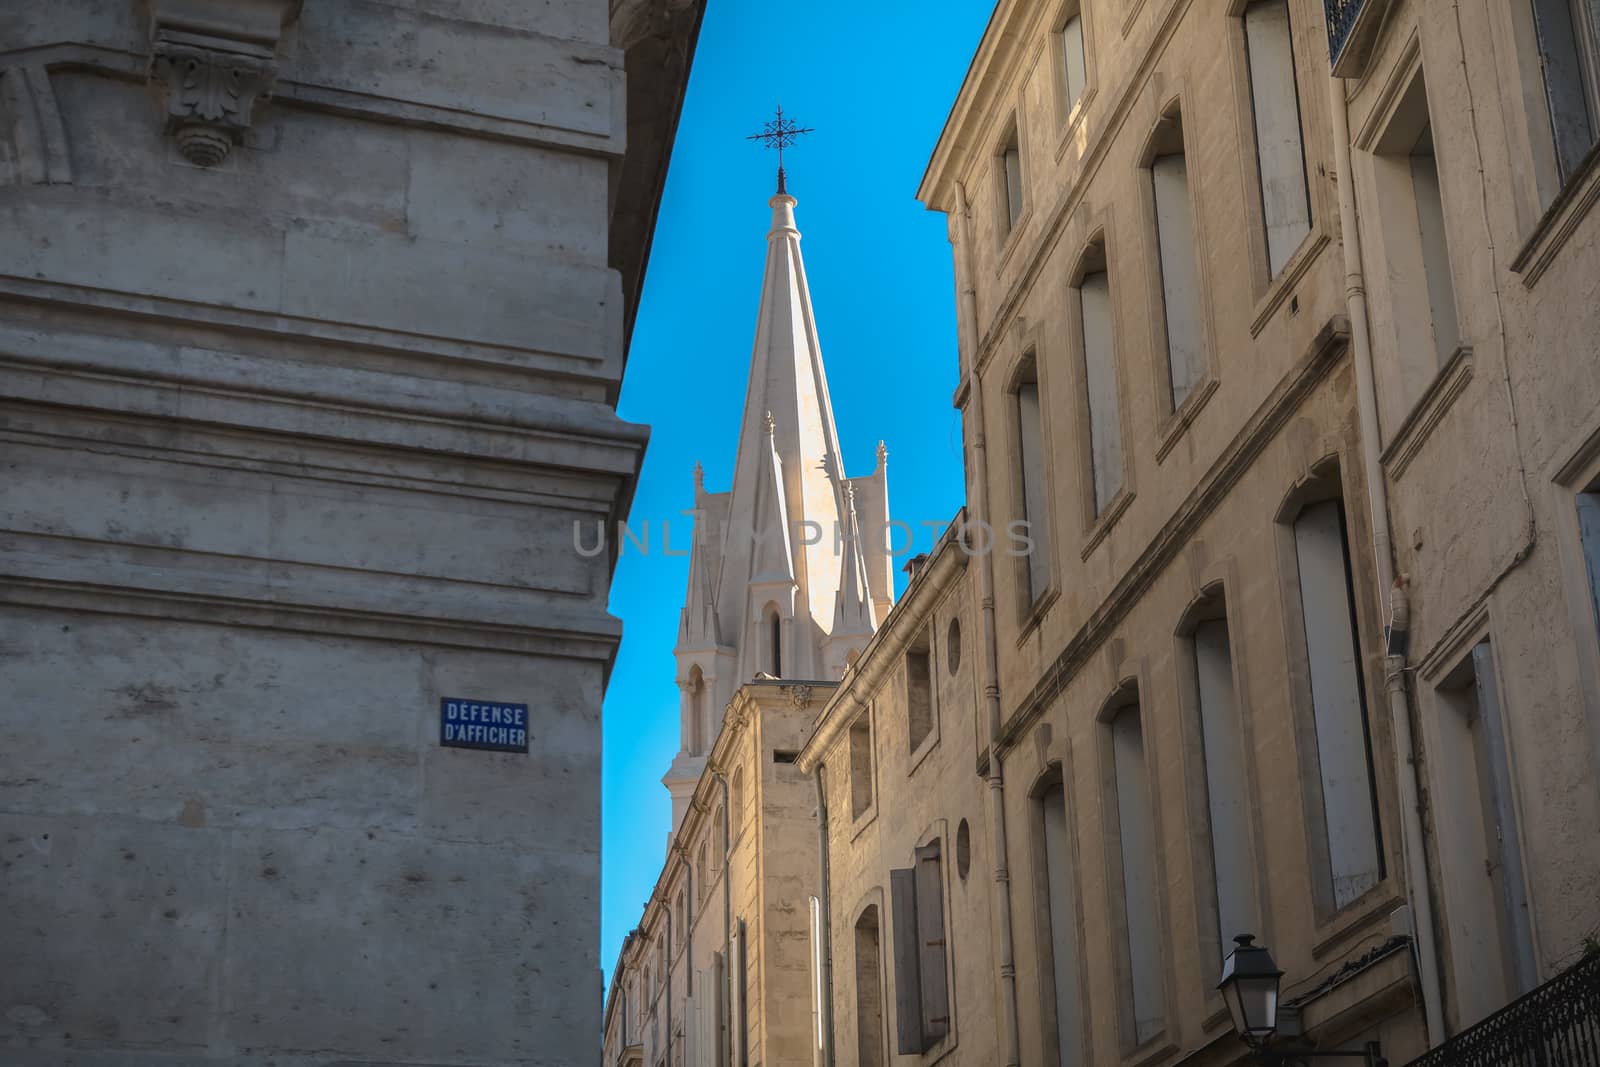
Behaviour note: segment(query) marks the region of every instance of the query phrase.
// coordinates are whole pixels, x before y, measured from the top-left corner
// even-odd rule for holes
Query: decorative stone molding
[[[270,94],[277,71],[277,46],[283,30],[298,14],[301,0],[154,0],[151,21],[151,78],[165,85],[167,132],[172,133],[184,158],[199,166],[208,167],[221,163],[250,127],[256,102]]]

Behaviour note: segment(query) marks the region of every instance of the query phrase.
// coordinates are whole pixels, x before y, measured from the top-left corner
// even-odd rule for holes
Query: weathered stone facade
[[[294,2],[287,0],[62,1],[0,10],[0,596],[0,661],[7,739],[0,761],[1,1060],[9,1064],[567,1064],[593,1062],[600,1000],[597,980],[601,700],[620,629],[606,611],[612,559],[576,552],[572,528],[624,516],[647,434],[614,415],[628,329],[698,21],[695,3]],[[528,755],[440,747],[442,697],[529,704]],[[624,131],[626,97],[649,100],[656,124]]]
[[[1362,15],[1378,31],[1360,40],[1359,65],[1349,69],[1348,126],[1371,319],[1382,462],[1391,510],[1395,566],[1408,580],[1411,610],[1409,659],[1431,886],[1437,911],[1439,1027],[1454,1034],[1573,963],[1600,932],[1600,652],[1595,623],[1600,530],[1582,522],[1600,479],[1600,383],[1593,372],[1600,346],[1600,152],[1600,124],[1576,132],[1563,112],[1577,106],[1597,116],[1600,28],[1591,7],[1554,27],[1549,5],[1526,2],[1445,5],[1393,2]],[[1430,254],[1416,233],[1428,197],[1404,164],[1425,125],[1445,247]],[[1562,53],[1579,56],[1589,74],[1562,84]],[[1559,147],[1552,132],[1552,113],[1566,132]]]

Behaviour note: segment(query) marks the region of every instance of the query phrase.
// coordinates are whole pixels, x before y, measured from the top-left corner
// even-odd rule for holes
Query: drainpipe
[[[976,370],[977,348],[975,292],[972,279],[970,207],[964,185],[958,183],[961,238],[959,248],[961,319],[965,324],[963,347],[967,353],[964,370],[969,383],[969,401],[966,412],[972,430],[971,463],[972,490],[971,525],[991,531],[989,549],[979,554],[978,577],[984,650],[983,676],[988,737],[987,812],[994,855],[994,899],[997,931],[995,949],[1001,985],[1004,1067],[1020,1067],[1020,1043],[1004,801],[1004,785],[997,743],[1001,728],[1001,714],[995,619],[992,525],[988,525],[989,503],[982,385]]]
[[[680,935],[684,938],[683,955],[685,966],[686,996],[692,998],[693,953],[692,949],[694,900],[692,883],[693,873],[686,855],[686,850],[681,843],[675,842],[673,847],[680,869],[684,871],[683,890],[685,901],[685,928]],[[668,971],[668,1004],[669,1048],[671,1039],[671,980],[672,964],[669,960]],[[668,913],[669,947],[671,944],[672,910],[669,899]],[[685,1045],[688,1037],[687,1029],[691,1021],[686,1017],[683,1022],[686,1028]]]
[[[726,1033],[727,1065],[734,1067],[734,1022],[732,1018],[733,992],[732,930],[731,919],[731,841],[730,786],[724,775],[713,767],[712,774],[720,787],[722,796],[722,866],[724,914],[724,951],[723,956],[725,985],[724,996],[724,1010],[727,1017]]]
[[[825,796],[824,767],[819,763],[814,772],[814,781],[816,789],[819,844],[818,957],[820,963],[818,1021],[820,1039],[816,1055],[817,1067],[834,1067],[834,1041],[832,1007],[832,977],[830,904],[829,889],[830,868],[828,811]]]
[[[1384,664],[1386,693],[1395,747],[1401,804],[1402,846],[1408,896],[1414,919],[1414,946],[1430,1047],[1445,1040],[1438,953],[1433,912],[1433,893],[1428,871],[1420,804],[1420,791],[1407,683],[1406,638],[1409,626],[1409,604],[1403,576],[1395,577],[1385,477],[1382,467],[1374,368],[1354,186],[1345,80],[1330,77],[1329,85],[1340,219],[1364,469],[1380,595],[1390,594],[1391,620]]]

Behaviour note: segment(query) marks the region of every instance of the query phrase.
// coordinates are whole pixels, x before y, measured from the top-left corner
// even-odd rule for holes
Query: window
[[[702,841],[697,849],[696,860],[693,870],[697,883],[696,900],[697,904],[704,904],[713,873],[708,861],[708,845],[707,841]]]
[[[1019,519],[1025,523],[1032,549],[1021,559],[1027,582],[1026,604],[1030,607],[1038,601],[1048,589],[1051,574],[1050,534],[1047,497],[1048,478],[1045,468],[1046,447],[1043,436],[1041,400],[1031,353],[1015,392],[1020,492]]]
[[[1094,516],[1100,515],[1121,490],[1123,482],[1123,460],[1114,343],[1113,318],[1110,287],[1102,250],[1095,250],[1076,290],[1080,313],[1079,320],[1092,477],[1092,508]]]
[[[1432,762],[1441,795],[1436,808],[1447,919],[1453,955],[1461,957],[1456,964],[1459,1023],[1467,1026],[1535,986],[1538,980],[1523,872],[1523,860],[1514,808],[1510,765],[1491,642],[1479,642],[1466,659],[1441,682],[1438,692],[1442,712],[1438,726],[1442,759]]]
[[[677,944],[674,946],[677,952],[681,952],[688,939],[686,896],[685,890],[680,890],[677,896],[674,919],[677,936]]]
[[[869,905],[856,922],[854,939],[857,1037],[857,1063],[862,1067],[884,1067],[887,1057],[883,1019],[880,922],[877,905]]]
[[[1021,155],[1017,131],[1014,127],[998,156],[997,179],[1001,204],[1000,234],[1003,242],[1016,227],[1024,208],[1024,185]]]
[[[749,1016],[748,1007],[748,938],[745,921],[737,918],[730,936],[731,996],[729,1025],[732,1035],[732,1060],[734,1067],[749,1067],[748,1051]]]
[[[1310,208],[1288,0],[1257,0],[1246,7],[1243,16],[1256,140],[1259,185],[1265,226],[1270,275],[1277,276],[1310,231]]]
[[[1580,162],[1600,138],[1600,8],[1591,0],[1531,0],[1543,73],[1544,87],[1558,172],[1563,184],[1574,175]]]
[[[703,671],[696,665],[691,668],[686,688],[686,719],[684,736],[687,740],[686,748],[689,753],[696,755],[704,754],[708,746],[708,725],[705,714],[706,697]]]
[[[1087,66],[1082,15],[1076,11],[1066,19],[1058,34],[1062,80],[1066,109],[1065,113],[1070,116],[1083,96],[1087,86]]]
[[[1305,506],[1293,526],[1322,805],[1323,841],[1328,862],[1332,905],[1341,908],[1377,884],[1384,875],[1372,769],[1370,736],[1343,503],[1335,498]]]
[[[1169,397],[1172,411],[1180,407],[1204,374],[1199,282],[1190,191],[1184,148],[1181,114],[1175,112],[1162,119],[1155,138],[1149,170],[1154,208],[1168,373]]]
[[[1189,639],[1193,665],[1193,690],[1199,715],[1201,743],[1200,763],[1207,804],[1211,872],[1218,953],[1212,962],[1219,973],[1223,954],[1238,935],[1257,930],[1249,835],[1248,806],[1230,638],[1226,618],[1214,616],[1196,624]],[[1209,611],[1221,614],[1225,609],[1220,601],[1209,606]]]
[[[1589,594],[1596,613],[1597,624],[1600,624],[1600,488],[1594,488],[1577,495],[1576,501],[1581,539],[1590,585]]]
[[[1136,703],[1122,707],[1110,721],[1114,801],[1117,830],[1114,839],[1121,884],[1127,944],[1129,986],[1125,1000],[1131,1010],[1131,1033],[1125,1026],[1125,1036],[1134,1045],[1142,1044],[1164,1028],[1164,1008],[1162,986],[1161,938],[1154,857],[1157,844],[1149,799],[1149,785],[1139,707]]]
[[[917,752],[934,731],[933,676],[929,642],[926,633],[921,633],[905,655],[906,690],[909,751]]]
[[[1054,1032],[1046,1035],[1047,1052],[1053,1042],[1060,1067],[1074,1067],[1082,1061],[1082,1029],[1078,975],[1079,960],[1076,897],[1071,838],[1063,786],[1058,772],[1037,798],[1039,837],[1042,847],[1041,863],[1036,864],[1041,900],[1037,909],[1043,928],[1039,937],[1041,980],[1051,980],[1042,990],[1046,1018],[1054,1017]]]
[[[782,647],[782,631],[781,618],[776,606],[769,604],[764,613],[763,640],[766,651],[766,661],[768,665],[768,673],[775,678],[783,678]]]
[[[1392,110],[1372,144],[1359,145],[1371,154],[1360,159],[1371,164],[1374,197],[1363,221],[1376,248],[1375,261],[1385,263],[1384,284],[1372,293],[1377,322],[1390,336],[1378,340],[1387,351],[1377,365],[1379,405],[1392,437],[1462,344],[1442,194],[1426,83],[1419,54],[1404,62],[1415,66],[1402,90],[1394,95]]]
[[[898,1052],[902,1055],[918,1055],[933,1047],[948,1034],[950,1021],[940,841],[936,839],[916,849],[914,868],[891,870],[891,896],[893,905]]]
[[[743,768],[736,770],[731,780],[731,838],[737,840],[743,831],[744,811],[744,790],[745,786]]]
[[[861,818],[873,805],[872,750],[870,712],[863,712],[849,728],[849,751],[851,806],[852,818]]]
[[[1439,175],[1430,125],[1425,127],[1410,153],[1410,166],[1427,291],[1437,360],[1441,366],[1451,358],[1460,343],[1460,337]]]
[[[959,670],[961,661],[961,628],[958,618],[951,618],[947,627],[946,646],[947,670],[951,676],[955,676]]]

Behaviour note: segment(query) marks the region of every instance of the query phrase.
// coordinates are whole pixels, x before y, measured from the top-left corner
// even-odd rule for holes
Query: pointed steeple
[[[863,649],[892,602],[892,563],[882,544],[888,509],[883,449],[872,473],[847,482],[794,215],[796,199],[782,192],[772,197],[763,283],[731,489],[708,494],[698,465],[695,477],[696,530],[676,653],[683,723],[698,730],[699,749],[686,728],[682,748],[663,780],[674,797],[674,829],[686,808],[721,720],[721,712],[739,686],[765,671],[790,679],[836,679],[843,673],[849,652]],[[774,656],[774,612],[779,653]]]
[[[709,542],[711,535],[709,522],[701,521],[696,524],[691,548],[689,582],[685,604],[681,612],[677,647],[679,651],[701,651],[714,650],[722,646],[721,629],[715,602],[715,572]],[[704,520],[707,514],[703,506],[703,467],[697,462],[694,469],[696,512]]]

